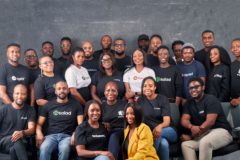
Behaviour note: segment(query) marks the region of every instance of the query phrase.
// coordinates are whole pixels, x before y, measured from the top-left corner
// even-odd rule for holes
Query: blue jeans
[[[177,134],[175,130],[171,127],[167,127],[162,129],[162,132],[159,138],[154,141],[154,146],[160,159],[163,160],[169,160],[169,142],[176,142],[177,140]]]
[[[93,158],[89,158],[77,157],[77,160],[109,160],[108,156],[99,155],[99,156]]]
[[[45,140],[43,142],[40,147],[40,155],[39,160],[49,160],[51,159],[51,155],[54,150],[58,150],[58,160],[68,160],[70,151],[70,140],[71,136],[67,134],[61,133],[57,133],[59,134],[53,134],[45,136]]]
[[[109,136],[108,151],[110,151],[112,153],[116,160],[118,159],[121,148],[121,144],[123,140],[124,136],[123,129],[119,129],[121,128],[117,129],[113,129],[109,134]]]

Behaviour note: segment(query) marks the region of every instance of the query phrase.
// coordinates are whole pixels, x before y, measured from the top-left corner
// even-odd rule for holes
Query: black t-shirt
[[[209,114],[213,114],[213,113],[218,115],[214,125],[210,128],[212,129],[219,128],[223,128],[229,131],[231,130],[231,128],[222,109],[220,101],[214,96],[212,95],[205,94],[202,99],[198,102],[197,102],[193,99],[188,100],[183,107],[183,113],[185,114],[189,114],[191,118],[190,117],[190,122],[194,125],[200,126],[201,124],[205,122],[208,113]]]
[[[103,52],[103,49],[101,49],[96,51],[93,53],[93,56],[97,59],[98,61],[100,57]],[[114,54],[114,50],[110,49],[110,53]]]
[[[230,85],[230,70],[228,66],[221,64],[216,66],[215,66],[212,70],[210,74],[209,73],[208,82],[206,88],[206,93],[211,94],[217,97],[221,102],[225,102],[229,101]]]
[[[1,65],[0,70],[0,85],[2,85],[6,86],[7,90],[7,95],[9,96],[12,101],[13,99],[13,90],[16,85],[20,83],[25,85],[27,88],[31,83],[32,85],[33,81],[30,76],[30,72],[28,68],[20,64],[19,64],[16,66],[12,66],[12,65],[8,63],[4,63],[6,64]]]
[[[60,76],[56,74],[55,73],[54,77],[48,77],[43,75],[37,78],[34,84],[35,99],[37,100],[40,99],[52,100],[56,98],[55,91],[55,84],[60,81],[64,79]]]
[[[89,125],[88,121],[85,121],[77,127],[75,133],[75,145],[85,145],[85,148],[88,150],[94,151],[99,150],[101,151],[106,150],[108,141],[107,140],[107,131],[103,124],[100,123],[99,126],[99,128],[93,128]]]
[[[91,84],[96,86],[97,90],[97,95],[98,95],[100,99],[104,99],[104,91],[106,83],[108,83],[110,81],[115,81],[117,83],[118,87],[118,96],[120,99],[124,96],[125,92],[125,87],[123,81],[123,76],[121,72],[117,71],[115,71],[112,75],[112,76],[103,75],[100,71],[99,71],[95,73],[92,78],[92,82]]]
[[[60,60],[53,58],[52,59],[54,63],[54,73],[59,75],[64,78],[66,67],[65,69],[66,65],[66,64],[61,62]]]
[[[157,89],[158,93],[164,95],[170,99],[168,100],[175,100],[176,96],[177,96],[181,97],[182,95],[183,80],[182,79],[181,73],[176,66],[170,66],[166,68],[162,68],[158,66],[157,66],[153,68],[155,72],[156,77]]]
[[[131,67],[131,59],[127,54],[125,57],[120,59],[116,58],[115,57],[116,62],[116,66],[118,70],[119,71],[123,73],[125,70]]]
[[[118,128],[124,128],[124,109],[127,102],[122,100],[117,100],[117,102],[115,104],[111,106],[109,105],[105,102],[104,101],[102,105],[103,111],[103,122],[107,122],[110,123],[111,129]]]
[[[146,59],[147,57],[147,62],[146,60],[147,64],[147,68],[148,67],[153,69],[153,67],[161,65],[160,64],[158,57],[151,54],[147,54]],[[174,65],[176,65],[175,61],[171,58],[173,57],[169,57],[169,61],[168,59],[169,64]]]
[[[144,96],[139,98],[138,101],[138,103],[142,108],[143,113],[144,117],[144,123],[148,125],[151,129],[152,130],[158,125],[163,122],[163,117],[166,116],[170,116],[170,107],[169,102],[166,96],[165,96],[158,94],[156,98],[153,100],[149,100],[145,97]]]
[[[213,67],[213,65],[210,60],[210,53],[203,48],[203,49],[200,50],[195,53],[195,60],[200,61],[204,66],[206,71],[207,77],[211,71]],[[229,55],[227,51],[223,47],[219,47],[219,49],[221,54],[220,58],[221,56],[221,63],[227,65],[228,67],[231,63],[231,60]]]
[[[91,78],[98,70],[99,72],[99,62],[97,58],[93,58],[92,60],[85,60],[82,66],[86,68]]]
[[[25,106],[21,109],[16,109],[11,105],[13,104],[8,104],[0,107],[0,138],[1,138],[5,136],[12,135],[14,131],[18,131],[27,129],[28,127],[28,122],[35,122],[36,120],[36,114],[34,108],[26,104],[23,105]]]
[[[66,103],[59,103],[55,100],[53,100],[49,102],[45,105],[43,106],[39,115],[46,118],[48,123],[47,130],[47,135],[51,134],[62,133],[63,133],[71,135],[74,131],[77,125],[77,116],[82,115],[83,115],[83,110],[81,105],[76,101],[72,99],[68,99],[70,100]]]
[[[35,68],[37,69],[29,69],[30,71],[30,75],[32,78],[31,79],[33,80],[33,84],[37,78],[41,76],[41,72],[40,68]]]
[[[240,97],[240,62],[236,60],[233,63],[232,61],[231,68],[231,96],[232,98],[236,98]]]
[[[65,70],[60,72],[64,72],[64,73],[61,74],[64,74],[65,73],[66,70],[71,64],[72,63],[70,59],[63,58],[62,56],[57,59],[60,63],[62,67],[63,70]]]

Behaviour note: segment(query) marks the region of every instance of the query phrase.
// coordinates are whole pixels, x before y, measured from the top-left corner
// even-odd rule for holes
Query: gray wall
[[[28,48],[34,48],[40,53],[41,43],[46,40],[52,41],[55,45],[55,57],[59,57],[59,41],[61,37],[68,36],[72,38],[76,46],[82,41],[88,39],[94,41],[95,49],[99,49],[99,39],[104,34],[109,34],[114,38],[121,36],[127,40],[128,52],[131,52],[136,46],[137,35],[144,33],[150,35],[157,33],[162,35],[165,44],[170,45],[173,40],[181,39],[187,42],[193,43],[197,49],[202,48],[201,40],[200,36],[202,31],[208,29],[215,31],[216,43],[223,46],[229,51],[231,40],[236,37],[240,37],[240,20],[239,16],[240,0],[0,0],[0,40],[1,64],[5,59],[5,49],[6,45],[12,42],[16,42],[22,44],[22,51]]]

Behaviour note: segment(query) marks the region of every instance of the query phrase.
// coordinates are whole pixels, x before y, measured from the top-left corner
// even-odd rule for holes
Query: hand
[[[108,132],[110,132],[111,129],[110,124],[111,123],[106,123],[108,122],[104,123],[104,125]]]
[[[21,138],[25,137],[24,136],[22,131],[14,131],[13,135],[12,133],[11,141],[14,142],[15,142]]]
[[[36,146],[39,148],[43,142],[44,141],[44,137],[42,133],[38,133],[37,135],[36,133]]]
[[[194,126],[194,124],[191,128],[192,136],[194,137],[198,137],[199,136],[201,131],[199,126]]]
[[[100,155],[108,156],[110,160],[115,160],[115,159],[112,153],[108,151],[103,151],[99,153],[101,154]]]
[[[162,127],[163,126],[160,125],[156,126],[153,130],[153,137],[156,139],[160,137],[162,131]]]
[[[236,99],[232,99],[230,102],[231,105],[235,107],[238,107],[236,106],[240,105],[240,98],[234,98]]]
[[[183,134],[180,136],[180,140],[183,142],[184,141],[188,141],[192,139],[193,138],[189,135]]]

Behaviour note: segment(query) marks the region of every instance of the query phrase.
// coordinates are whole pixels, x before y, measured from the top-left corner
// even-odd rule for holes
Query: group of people
[[[46,41],[42,43],[42,55],[39,59],[37,52],[33,49],[27,49],[24,53],[25,66],[19,63],[21,55],[21,48],[19,44],[9,44],[6,49],[7,62],[1,65],[0,72],[0,98],[1,102],[0,111],[0,152],[10,154],[11,159],[28,160],[25,137],[36,135],[36,145],[39,149],[39,160],[50,160],[53,153],[57,153],[59,160],[67,160],[72,152],[73,145],[77,153],[77,159],[83,160],[152,159],[169,160],[169,145],[181,140],[184,159],[189,160],[198,159],[195,152],[199,151],[199,160],[207,160],[212,158],[212,151],[232,143],[231,128],[223,112],[220,102],[229,102],[235,107],[240,105],[240,39],[234,39],[231,43],[231,50],[236,59],[232,63],[226,50],[222,47],[215,44],[214,32],[206,29],[202,34],[203,49],[196,52],[194,45],[179,40],[172,43],[172,50],[175,57],[170,57],[170,49],[163,43],[162,36],[155,34],[150,37],[144,34],[138,37],[138,47],[130,56],[126,53],[127,49],[126,41],[122,38],[116,38],[112,43],[112,38],[108,35],[101,36],[101,43],[102,49],[95,51],[91,41],[85,41],[78,47],[72,49],[72,40],[68,37],[63,37],[60,42],[62,55],[59,59],[54,58],[54,46],[52,42]],[[186,131],[182,133],[178,132],[177,128],[172,122],[170,111],[170,103],[175,103],[181,112],[181,125]]]

